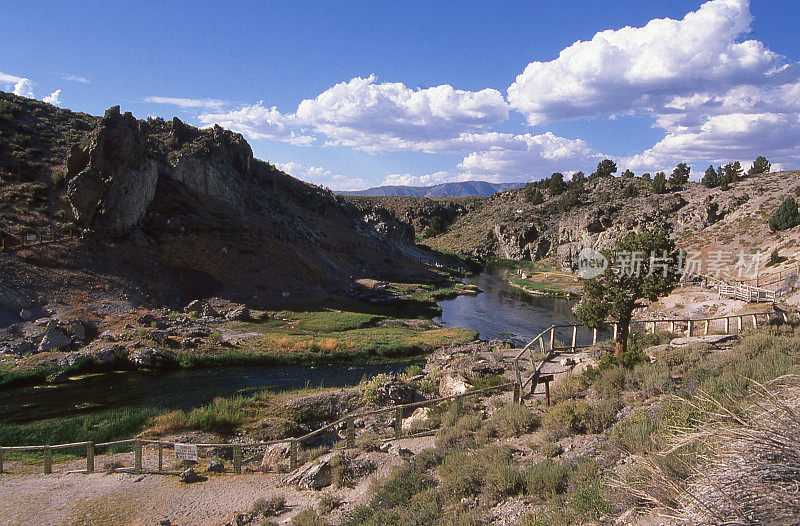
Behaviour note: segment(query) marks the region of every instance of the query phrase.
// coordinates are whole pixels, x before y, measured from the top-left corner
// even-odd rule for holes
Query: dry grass
[[[638,459],[635,468],[616,480],[616,484],[640,500],[664,508],[669,515],[688,524],[700,525],[723,524],[795,524],[800,514],[800,499],[797,494],[800,483],[800,376],[784,376],[765,384],[753,384],[753,394],[739,404],[701,394],[686,403],[702,414],[704,423],[692,430],[676,430],[667,449],[656,455]]]

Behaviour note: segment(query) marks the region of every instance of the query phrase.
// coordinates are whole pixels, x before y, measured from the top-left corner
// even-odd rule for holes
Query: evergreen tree
[[[633,183],[628,184],[623,191],[622,196],[625,199],[637,197],[639,195],[639,191]]]
[[[642,174],[641,179],[647,181],[651,181],[651,175],[649,172],[645,172],[647,173]]]
[[[567,186],[563,178],[563,174],[559,173],[553,173],[550,178],[548,186],[549,191],[551,196],[555,196],[559,195],[563,193]]]
[[[721,182],[717,171],[713,165],[709,165],[702,179],[701,180],[701,184],[708,188],[713,188],[719,186]]]
[[[653,180],[652,187],[653,185],[653,191],[658,194],[663,194],[667,192],[666,181],[666,174],[663,172],[658,172],[655,176]]]
[[[770,229],[774,232],[789,229],[800,224],[800,215],[796,201],[791,197],[787,197],[785,200],[770,219],[769,222]]]
[[[771,166],[770,162],[763,156],[758,156],[755,160],[753,165],[748,172],[748,176],[757,175],[770,172]]]
[[[615,256],[607,250],[604,254],[610,263],[603,274],[590,280],[583,281],[584,295],[575,314],[581,322],[591,328],[599,329],[605,327],[609,319],[619,322],[615,346],[615,352],[617,356],[623,355],[627,349],[627,343],[632,315],[635,308],[642,306],[639,301],[643,299],[654,301],[670,292],[679,279],[674,242],[663,232],[651,232],[646,230],[639,233],[630,233],[622,240],[617,242]],[[637,269],[629,269],[614,258],[623,258],[637,253],[644,254]],[[660,259],[650,259],[651,254]]]
[[[625,178],[634,178],[635,176],[634,171],[633,173],[630,169],[626,169],[624,173],[623,171],[622,177]]]
[[[598,164],[597,169],[588,179],[596,179],[613,176],[611,175],[617,172],[617,168],[616,164],[610,159],[605,159]]]
[[[670,177],[669,182],[673,185],[677,187],[681,187],[687,183],[689,179],[690,169],[686,163],[679,163],[675,169]]]

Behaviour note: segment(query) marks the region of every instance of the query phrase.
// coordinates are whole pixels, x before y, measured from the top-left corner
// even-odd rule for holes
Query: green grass
[[[23,445],[50,445],[85,441],[106,442],[131,438],[139,433],[150,419],[162,412],[158,409],[150,408],[127,408],[65,418],[60,418],[28,423],[0,423],[0,445],[6,446]]]
[[[373,325],[383,317],[365,313],[330,310],[327,311],[311,312],[303,313],[296,326],[300,330],[316,332],[323,332],[327,333],[358,329]]]
[[[420,330],[404,327],[365,327],[320,334],[284,328],[261,327],[257,324],[242,324],[241,328],[261,333],[259,337],[247,340],[249,351],[254,354],[270,355],[285,362],[303,362],[309,360],[302,355],[310,354],[329,358],[342,355],[351,356],[374,356],[393,357],[408,356],[431,350],[440,346],[472,341],[477,338],[477,332],[459,328],[444,328],[425,330]]]

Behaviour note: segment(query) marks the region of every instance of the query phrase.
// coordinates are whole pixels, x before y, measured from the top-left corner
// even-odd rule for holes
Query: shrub
[[[463,448],[469,445],[474,445],[475,441],[474,433],[481,426],[481,415],[477,414],[470,414],[460,417],[452,427],[443,427],[437,432],[436,441],[436,448],[442,450],[447,450],[457,448]]]
[[[574,432],[579,433],[585,432],[589,427],[589,416],[591,409],[589,405],[583,400],[565,400],[551,407],[549,411],[545,414],[543,424],[554,437],[562,437],[570,435]]]
[[[292,518],[291,522],[291,526],[325,526],[326,524],[319,516],[313,508],[305,508]]]
[[[635,185],[632,183],[625,187],[622,193],[622,198],[625,199],[638,197],[639,192]]]
[[[320,500],[318,506],[318,510],[323,516],[328,514],[342,505],[342,499],[337,495],[328,493],[324,495]]]
[[[362,396],[362,401],[365,403],[375,403],[379,401],[379,387],[383,384],[392,380],[392,378],[387,374],[381,373],[368,378],[364,378],[361,383],[363,389]]]
[[[791,197],[787,197],[775,213],[769,220],[770,229],[774,232],[788,229],[800,224],[800,215],[796,201]]]
[[[424,238],[433,237],[443,234],[445,231],[447,226],[445,220],[440,216],[433,216],[430,220],[424,234]]]
[[[516,437],[528,432],[539,422],[530,410],[524,404],[510,403],[502,407],[492,418],[491,425],[500,437],[505,438]]]
[[[603,498],[604,486],[602,478],[598,477],[591,480],[578,484],[569,491],[569,501],[573,509],[581,516],[585,518],[596,519],[612,510],[612,506]]]
[[[562,454],[564,450],[560,443],[557,441],[551,440],[547,440],[539,446],[539,451],[545,456],[549,458],[553,458],[558,456]]]
[[[523,479],[515,465],[512,462],[511,451],[508,447],[491,446],[471,454],[457,452],[448,456],[438,470],[441,481],[441,491],[454,502],[468,496],[483,493],[495,500],[519,492],[523,486]]]
[[[635,365],[633,373],[633,377],[643,395],[647,398],[669,393],[672,383],[669,366],[661,361],[654,363],[642,363]]]
[[[533,465],[526,471],[524,477],[525,493],[543,499],[547,499],[553,495],[562,493],[566,491],[569,471],[565,464],[548,459]]]
[[[281,494],[271,495],[269,498],[260,498],[253,503],[250,509],[250,513],[255,516],[268,517],[278,515],[285,507],[285,496]]]

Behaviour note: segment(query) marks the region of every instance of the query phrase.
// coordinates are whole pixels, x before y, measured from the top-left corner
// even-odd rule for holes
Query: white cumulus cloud
[[[639,109],[645,110],[658,109],[674,96],[687,96],[711,88],[725,90],[735,85],[763,82],[764,78],[779,69],[781,57],[756,40],[739,40],[749,32],[752,19],[748,0],[712,0],[704,4],[696,11],[688,13],[682,20],[654,19],[641,28],[630,27],[599,32],[589,41],[579,41],[563,50],[554,61],[530,63],[508,89],[508,100],[512,107],[527,116],[530,124],[566,119],[596,116]]]
[[[62,90],[58,89],[42,99],[43,102],[55,105],[59,105],[61,103],[60,96],[61,91]]]
[[[13,90],[13,94],[24,97],[30,98],[34,98],[33,88],[33,83],[27,78],[20,78],[14,85]]]
[[[257,140],[266,139],[298,145],[309,145],[315,141],[314,137],[296,132],[288,126],[294,122],[293,117],[284,115],[274,107],[265,107],[262,100],[256,104],[227,112],[205,113],[200,115],[199,120],[206,125],[217,124],[223,127],[241,133],[249,138]]]
[[[279,169],[298,179],[335,190],[357,190],[365,188],[366,183],[363,179],[356,177],[348,177],[334,173],[322,167],[306,166],[293,162],[275,163],[275,166]]]
[[[297,120],[326,135],[333,143],[372,152],[411,150],[426,151],[430,145],[455,137],[462,133],[505,121],[508,117],[508,106],[498,90],[486,89],[475,92],[458,90],[447,84],[423,89],[412,89],[401,83],[377,83],[374,74],[366,78],[359,77],[335,85],[313,99],[302,100],[296,112]]]
[[[87,78],[83,76],[68,74],[63,74],[61,78],[66,81],[75,82],[83,84],[89,84],[92,82]]]

